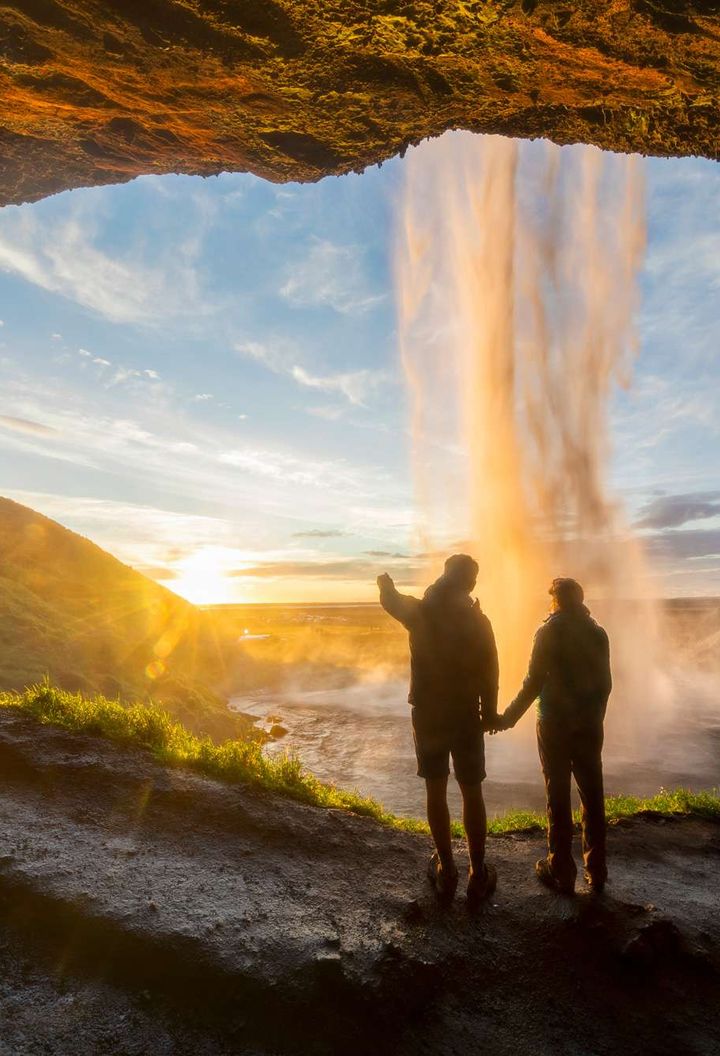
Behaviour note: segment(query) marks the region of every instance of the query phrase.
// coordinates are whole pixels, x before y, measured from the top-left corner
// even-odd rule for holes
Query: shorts
[[[456,714],[437,713],[424,709],[412,708],[413,734],[418,767],[418,776],[425,779],[440,779],[449,775],[449,760],[452,755],[454,773],[458,782],[463,785],[476,785],[486,778],[485,764],[484,735],[478,706]]]

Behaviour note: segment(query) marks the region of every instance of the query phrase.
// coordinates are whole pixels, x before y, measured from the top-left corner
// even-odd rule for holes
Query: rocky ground
[[[96,0],[9,0],[0,7],[0,204],[32,200],[65,188],[123,181],[143,173],[249,171],[273,180],[313,180],[380,162],[422,138],[453,128],[594,144],[613,150],[718,157],[718,105],[720,98],[720,4],[703,0],[418,0]]]
[[[540,837],[492,838],[489,851],[501,875],[497,895],[476,917],[468,914],[461,897],[449,911],[436,908],[422,877],[429,849],[428,839],[390,831],[366,819],[289,802],[245,787],[233,787],[158,766],[148,757],[97,739],[71,735],[6,711],[0,717],[0,1052],[4,1056],[119,1054],[263,1054],[389,1052],[401,1054],[490,1052],[495,1056],[717,1054],[720,1049],[720,921],[717,914],[720,826],[693,820],[639,819],[611,830],[612,882],[602,899],[580,891],[574,900],[553,895],[536,885],[531,866],[543,850]]]

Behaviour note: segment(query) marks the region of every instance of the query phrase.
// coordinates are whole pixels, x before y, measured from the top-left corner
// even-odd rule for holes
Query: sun
[[[234,600],[233,579],[228,576],[230,552],[223,547],[207,547],[195,552],[177,564],[177,577],[169,584],[173,591],[192,603],[197,605],[210,604],[222,604]]]

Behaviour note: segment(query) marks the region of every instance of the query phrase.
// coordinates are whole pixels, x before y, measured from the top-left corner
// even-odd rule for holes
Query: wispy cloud
[[[283,482],[325,489],[356,487],[359,481],[357,470],[343,460],[320,460],[297,456],[286,451],[247,447],[239,449],[232,449],[220,453],[218,459],[222,464],[234,467],[256,476],[269,478]]]
[[[294,350],[284,342],[270,343],[251,340],[236,342],[233,349],[242,356],[260,363],[275,374],[286,374],[291,372]]]
[[[294,538],[323,539],[344,537],[347,533],[338,529],[309,529],[311,530],[299,531],[292,534]]]
[[[289,377],[302,387],[330,394],[342,395],[348,402],[356,406],[363,406],[372,391],[388,379],[388,371],[384,369],[363,369],[324,374],[311,371],[297,362],[297,350],[285,343],[269,344],[253,341],[235,343],[235,351],[262,364],[273,373]],[[310,413],[318,413],[317,409]]]
[[[720,557],[720,529],[703,529],[669,530],[644,537],[643,542],[652,555],[670,559],[691,559],[707,557]]]
[[[313,238],[306,254],[288,268],[286,280],[280,289],[281,296],[295,307],[329,307],[342,314],[361,314],[373,308],[386,299],[386,293],[372,290],[363,267],[363,250],[357,246],[341,246],[325,239]]]
[[[14,274],[37,286],[76,302],[114,323],[152,324],[173,316],[207,314],[209,303],[202,293],[196,263],[196,247],[190,242],[184,246],[161,246],[154,259],[147,259],[146,252],[139,245],[116,255],[101,247],[101,235],[93,212],[80,210],[61,220],[41,220],[37,214],[21,207],[3,210],[0,216],[0,270]],[[61,335],[53,334],[53,339],[62,340]]]
[[[346,412],[345,406],[334,406],[315,406],[306,408],[306,413],[311,416],[330,422],[335,422],[343,418]]]
[[[366,581],[375,579],[378,572],[378,563],[362,558],[349,557],[323,561],[315,560],[291,560],[265,561],[243,568],[230,571],[228,575],[235,577],[299,579],[333,579]],[[403,575],[411,579],[422,574],[422,569],[408,564],[403,569]]]
[[[173,406],[172,401],[149,399],[141,389],[123,417],[110,389],[90,406],[83,395],[54,381],[45,385],[37,378],[8,377],[4,380],[5,409],[13,419],[42,423],[61,434],[20,433],[15,429],[0,429],[0,446],[52,461],[58,460],[111,475],[113,489],[123,488],[122,481],[142,480],[144,491],[166,500],[173,496],[191,509],[212,507],[239,512],[245,531],[266,531],[269,522],[279,538],[287,538],[289,532],[308,527],[308,510],[318,526],[343,523],[353,533],[356,524],[346,498],[351,495],[354,501],[382,508],[396,521],[400,519],[396,507],[398,484],[386,470],[337,457],[320,457],[299,447],[275,446],[248,439],[240,444],[237,432],[209,421],[199,432],[195,420],[186,413],[188,404]],[[363,534],[381,523],[374,514],[363,527]]]
[[[712,289],[720,289],[720,231],[698,231],[693,232],[692,240],[687,238],[687,232],[677,232],[675,236],[671,235],[651,249],[646,264],[646,271],[656,281],[660,281],[666,291],[668,284],[686,290],[693,285],[701,283]]]
[[[45,515],[90,538],[148,577],[163,582],[180,593],[193,594],[188,588],[188,571],[206,570],[216,578],[236,585],[229,589],[228,597],[243,596],[248,582],[264,583],[260,597],[266,596],[265,585],[278,580],[280,597],[286,597],[294,578],[305,585],[299,589],[300,595],[307,592],[313,580],[323,584],[321,593],[332,587],[333,582],[352,582],[374,595],[374,581],[378,571],[377,565],[365,556],[334,555],[327,557],[312,549],[301,550],[268,544],[245,549],[239,541],[238,528],[232,519],[184,513],[171,509],[86,496],[66,496],[49,493],[10,489],[4,495]],[[389,562],[398,578],[407,580],[416,571],[410,560]],[[197,579],[191,577],[193,590],[197,591]]]
[[[97,355],[81,346],[77,351],[77,355],[81,358],[83,370],[91,365],[99,368],[97,375],[103,386],[107,389],[128,383],[142,384],[155,383],[161,381],[160,374],[155,370],[150,368],[138,369],[113,362],[104,356]],[[114,369],[110,374],[107,369],[114,366]],[[67,362],[67,358],[63,357],[60,361]]]
[[[17,432],[40,436],[51,436],[58,435],[58,430],[38,422],[26,419],[10,416],[0,415],[0,426]]]
[[[652,528],[656,529],[677,528],[691,521],[712,518],[720,515],[720,490],[685,494],[667,495],[652,499],[641,508],[635,526],[639,528]]]
[[[90,538],[124,561],[154,579],[170,579],[172,574],[160,575],[160,571],[172,573],[173,567],[199,548],[211,542],[230,545],[236,534],[232,523],[223,518],[179,512],[171,509],[89,496],[72,496],[20,489],[4,489],[2,495],[35,510]]]
[[[291,373],[292,377],[302,386],[328,393],[336,393],[342,395],[351,403],[357,406],[362,406],[368,393],[388,375],[383,371],[364,369],[339,373],[330,375],[321,375],[313,374],[301,367],[293,366]]]

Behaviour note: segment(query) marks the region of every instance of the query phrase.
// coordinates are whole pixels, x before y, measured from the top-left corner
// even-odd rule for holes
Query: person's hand
[[[377,585],[379,589],[381,589],[394,586],[394,581],[388,573],[383,573],[377,577]]]
[[[485,730],[492,735],[513,728],[507,719],[506,719],[504,714],[502,715],[498,714],[485,725]]]

